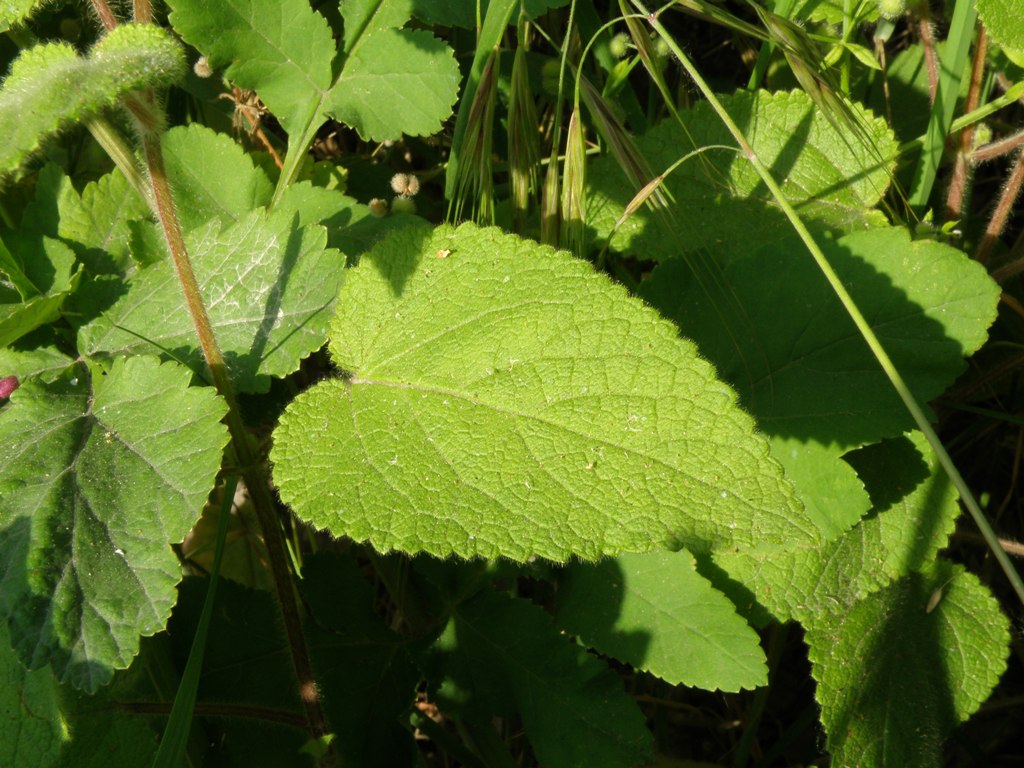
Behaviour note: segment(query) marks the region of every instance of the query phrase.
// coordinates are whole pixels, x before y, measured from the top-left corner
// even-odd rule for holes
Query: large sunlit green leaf
[[[122,94],[148,86],[161,87],[176,81],[184,72],[184,57],[180,44],[165,30],[153,25],[124,24],[107,33],[85,58],[79,57],[74,48],[66,43],[43,43],[23,52],[13,64],[0,92],[0,133],[4,138],[0,148],[0,178],[13,172],[38,148],[45,137],[116,102]]]
[[[110,680],[114,668],[125,668],[137,651],[140,636],[161,631],[175,601],[181,567],[169,544],[180,541],[198,516],[219,467],[227,435],[220,422],[226,408],[210,389],[189,388],[190,372],[178,365],[141,357],[116,361],[108,373],[78,363],[50,384],[33,379],[23,382],[0,413],[0,518],[0,607],[19,657],[32,669],[51,664],[59,679],[91,692]]]
[[[564,579],[559,579],[557,625],[580,638],[585,645],[672,683],[728,691],[750,689],[767,683],[767,669],[757,633],[736,613],[735,606],[696,571],[692,556],[686,551],[622,555],[596,564],[571,565]]]
[[[185,239],[212,324],[237,389],[248,392],[267,390],[271,376],[283,376],[295,370],[302,359],[325,343],[328,322],[343,276],[343,258],[338,251],[325,248],[327,234],[321,226],[293,227],[294,216],[286,212],[270,214],[257,210],[223,231],[219,219],[199,227]],[[133,277],[128,292],[108,312],[80,330],[80,345],[91,354],[157,354],[164,350],[202,373],[205,369],[192,320],[185,307],[181,289],[169,259],[144,268]]]
[[[801,547],[818,538],[747,415],[735,406],[735,396],[671,325],[582,261],[496,230],[464,225],[457,229],[406,228],[384,239],[348,273],[331,330],[330,353],[345,375],[321,383],[294,400],[278,426],[272,458],[281,495],[305,521],[387,550],[562,560],[574,555],[587,559],[681,543],[698,551],[736,547]]]
[[[928,768],[942,764],[942,743],[959,723],[967,719],[990,694],[1006,667],[1010,637],[1008,622],[988,589],[960,566],[940,562],[929,575],[915,574],[812,626],[806,633],[823,723],[828,735],[826,744],[835,765],[874,767]]]
[[[438,693],[440,705],[477,721],[490,715],[519,715],[539,763],[550,768],[625,768],[646,764],[650,749],[650,734],[639,709],[623,689],[622,681],[606,665],[554,631],[550,617],[532,603],[487,591],[457,606],[448,627],[437,643],[448,678]]]
[[[213,68],[225,67],[224,75],[240,87],[255,90],[288,132],[303,128],[316,104],[332,82],[331,62],[335,54],[335,44],[325,18],[313,11],[305,0],[220,0],[214,4],[203,0],[169,0],[171,24],[185,40],[205,54]]]

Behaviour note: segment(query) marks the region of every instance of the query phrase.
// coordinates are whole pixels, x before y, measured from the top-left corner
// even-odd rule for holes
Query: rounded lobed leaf
[[[647,551],[670,543],[700,549],[813,545],[818,536],[735,396],[670,324],[581,260],[494,230],[464,225],[457,229],[405,229],[388,236],[348,273],[332,326],[330,352],[347,376],[322,383],[293,401],[277,429],[272,457],[281,494],[301,518],[334,533],[372,542],[377,548],[450,555],[564,560],[574,555],[589,559],[626,551]]]

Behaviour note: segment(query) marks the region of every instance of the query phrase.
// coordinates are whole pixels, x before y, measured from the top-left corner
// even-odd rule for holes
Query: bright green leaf
[[[839,458],[843,450],[833,446],[784,435],[768,435],[772,454],[784,467],[787,477],[794,485],[798,496],[803,503],[808,516],[813,520],[826,541],[833,539],[850,528],[870,509],[870,503],[862,483],[853,469]]]
[[[120,171],[116,170],[94,182],[90,182],[79,197],[69,183],[63,185],[58,203],[59,209],[58,235],[69,245],[92,274],[103,274],[124,272],[132,266],[129,250],[130,222],[147,219],[150,215],[149,207]]]
[[[185,40],[206,55],[213,68],[227,67],[224,75],[240,87],[255,90],[289,133],[302,129],[303,123],[311,118],[316,105],[331,84],[331,62],[335,54],[335,44],[326,20],[312,10],[306,0],[220,0],[214,4],[203,0],[169,0],[171,24]]]
[[[335,250],[325,249],[326,233],[320,226],[293,228],[293,216],[256,211],[222,232],[219,219],[199,228],[185,239],[212,324],[236,386],[241,392],[266,391],[271,376],[281,377],[296,370],[302,359],[325,343],[327,325],[343,276],[343,257]],[[155,354],[164,349],[197,371],[205,371],[205,364],[170,260],[155,263],[134,275],[128,292],[108,312],[80,330],[80,346],[91,354]]]
[[[640,711],[624,691],[620,678],[603,664],[554,630],[550,617],[535,605],[488,591],[457,606],[447,629],[437,645],[446,661],[451,682],[437,694],[442,707],[465,711],[471,717],[486,716],[479,709],[499,705],[501,714],[519,713],[539,763],[549,768],[626,768],[646,763],[650,750],[650,735]]]
[[[557,623],[589,647],[651,673],[670,683],[731,692],[767,684],[767,669],[757,633],[737,614],[733,604],[696,572],[692,556],[685,551],[622,555],[593,565],[581,564],[568,567],[565,578],[559,580]]]
[[[430,2],[417,2],[414,11],[415,17],[428,24],[443,26],[452,26],[473,29],[477,24],[477,3],[468,3],[463,0],[430,0]],[[524,0],[522,5],[527,17],[533,19],[550,9],[567,6],[570,0]],[[481,19],[485,15],[491,3],[487,0],[479,2]]]
[[[252,209],[267,205],[270,201],[273,189],[265,173],[254,165],[249,155],[233,139],[196,123],[184,127],[173,128],[162,137],[162,146],[177,213],[183,229],[186,233],[218,217],[224,228],[245,218]]]
[[[922,435],[913,432],[908,438],[900,437],[864,448],[850,456],[849,461],[856,468],[871,495],[873,512],[847,533],[815,550],[790,553],[721,553],[714,561],[751,591],[756,599],[781,620],[797,618],[809,626],[817,626],[823,616],[844,613],[855,603],[893,581],[927,566],[946,545],[959,513],[955,492]]]
[[[159,365],[153,357],[115,361],[108,374],[79,364],[49,385],[32,379],[23,383],[0,414],[0,439],[7,448],[0,457],[0,595],[0,611],[8,623],[15,648],[31,669],[50,663],[59,679],[91,692],[108,682],[114,669],[126,667],[138,649],[139,636],[161,631],[174,603],[181,568],[169,545],[181,540],[197,517],[218,469],[227,434],[220,422],[226,408],[210,389],[189,388],[190,372],[174,364]]]
[[[391,234],[349,271],[331,332],[330,352],[347,376],[327,381],[300,396],[283,416],[274,441],[275,478],[283,497],[303,519],[334,533],[372,542],[377,548],[524,560],[535,555],[561,561],[574,554],[587,560],[625,551],[649,551],[672,541],[699,550],[728,547],[800,547],[817,538],[748,416],[735,407],[735,398],[673,327],[582,261],[495,230],[466,225],[456,229],[406,229]]]
[[[942,743],[957,725],[966,719],[986,700],[1005,669],[1010,637],[1008,623],[994,598],[976,577],[955,565],[940,562],[932,575],[912,575],[840,613],[807,628],[806,635],[828,747],[835,765],[925,767],[941,764]]]
[[[383,29],[397,29],[403,27],[413,14],[413,0],[348,0],[341,4],[341,14],[344,20],[344,49],[347,54],[352,52],[354,43],[361,42],[362,37]]]
[[[880,222],[877,214],[870,211],[888,188],[896,146],[883,120],[877,118],[864,121],[874,148],[839,133],[801,91],[774,93],[740,91],[721,100],[761,159],[781,183],[784,193],[800,214],[827,229],[846,232]],[[748,249],[751,243],[763,244],[791,235],[791,228],[752,167],[734,150],[712,149],[686,161],[670,175],[663,189],[675,199],[666,212],[667,222],[643,208],[625,221],[611,241],[611,248],[663,261],[689,252]],[[735,146],[734,140],[706,102],[701,102],[683,115],[687,132],[668,119],[638,139],[638,146],[654,172],[660,174],[696,146]],[[588,223],[604,241],[635,192],[611,159],[597,160],[588,178]]]
[[[398,139],[402,134],[420,136],[436,133],[451,114],[458,92],[460,72],[451,49],[442,41],[423,30],[382,29],[367,35],[346,62],[343,70],[324,107],[327,113],[356,129],[362,138],[375,140]]]
[[[980,17],[994,41],[1003,46],[1018,51],[1024,51],[1024,15],[1021,11],[1019,0],[976,0],[977,10]]]
[[[13,64],[0,92],[0,133],[4,138],[0,152],[0,177],[12,173],[39,147],[42,139],[115,103],[121,95],[147,86],[160,87],[174,82],[184,73],[184,56],[180,45],[167,31],[152,25],[124,24],[114,29],[96,44],[87,58],[80,58],[71,46],[65,43],[43,43],[23,52]]]

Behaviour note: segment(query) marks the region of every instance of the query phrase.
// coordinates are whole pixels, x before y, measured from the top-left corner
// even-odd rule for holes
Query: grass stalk
[[[640,0],[631,0],[636,8],[648,17],[648,22],[667,44],[736,141],[742,153],[751,164],[809,252],[854,323],[919,429],[925,436],[952,482],[1022,604],[1024,604],[1024,583],[1006,554],[969,488],[945,449],[916,399],[909,389],[878,338],[809,231],[766,166],[762,162],[743,134],[697,69],[661,23],[657,15],[649,12]]]

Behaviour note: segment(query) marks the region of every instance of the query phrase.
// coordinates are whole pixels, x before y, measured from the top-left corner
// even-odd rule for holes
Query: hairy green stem
[[[85,124],[90,133],[124,175],[131,185],[148,204],[153,207],[152,192],[145,179],[139,170],[134,153],[115,128],[106,118],[99,116],[94,116],[86,119]]]
[[[632,0],[634,6],[646,16],[647,20],[667,44],[734,138],[743,153],[762,180],[800,238],[844,307],[918,427],[925,436],[938,458],[940,463],[958,491],[961,498],[1021,601],[1024,605],[1024,584],[972,494],[915,398],[878,338],[809,231],[788,201],[780,187],[695,66],[660,22],[657,15],[649,13],[640,0]]]

